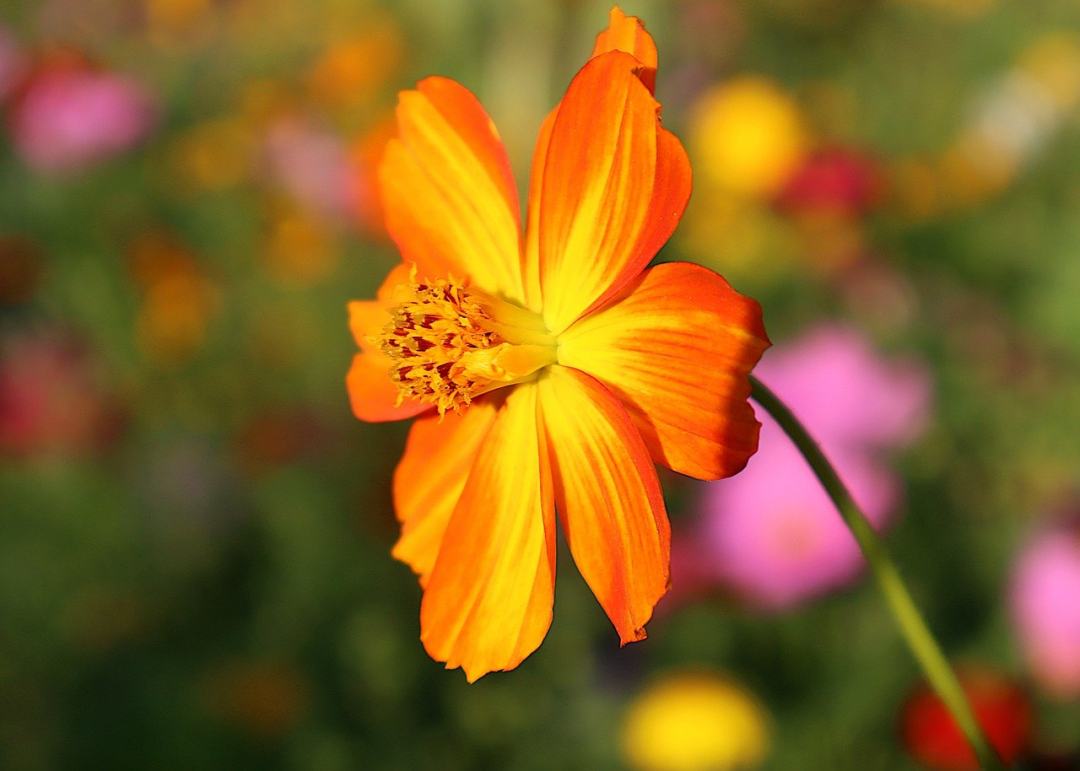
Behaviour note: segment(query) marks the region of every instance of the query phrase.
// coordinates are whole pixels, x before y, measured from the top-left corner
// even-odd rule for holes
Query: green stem
[[[908,646],[925,673],[932,687],[951,713],[975,752],[983,769],[1004,769],[1002,763],[990,746],[975,718],[970,705],[953,671],[918,610],[886,549],[819,446],[785,404],[762,383],[751,375],[752,398],[772,416],[799,450],[831,499],[854,536],[867,561]]]

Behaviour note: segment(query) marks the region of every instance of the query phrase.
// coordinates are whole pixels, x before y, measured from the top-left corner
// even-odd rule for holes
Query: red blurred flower
[[[76,454],[98,450],[116,435],[120,417],[113,400],[109,398],[94,375],[91,357],[82,345],[62,334],[40,332],[10,336],[0,341],[0,454],[29,455],[40,453]]]
[[[882,185],[880,172],[874,160],[865,154],[846,148],[832,148],[818,151],[807,157],[786,183],[777,198],[777,204],[783,209],[798,212],[828,212],[854,216],[865,213],[875,205],[880,197]]]
[[[1005,763],[1010,764],[1016,761],[1027,748],[1033,732],[1033,709],[1025,692],[1009,678],[989,670],[974,670],[960,673],[961,684],[973,708],[976,718],[991,744]],[[901,714],[901,729],[904,746],[913,758],[930,768],[951,771],[978,770],[978,762],[961,731],[944,705],[925,682],[908,699]]]

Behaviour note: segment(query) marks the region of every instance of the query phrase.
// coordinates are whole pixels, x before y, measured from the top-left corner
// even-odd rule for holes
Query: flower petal
[[[357,419],[369,422],[380,422],[404,419],[432,409],[432,405],[410,400],[397,404],[399,389],[390,376],[393,362],[369,339],[378,335],[389,320],[388,310],[392,303],[391,299],[395,288],[409,278],[409,268],[400,263],[387,275],[377,293],[375,301],[351,301],[348,305],[350,330],[361,352],[354,356],[346,381],[351,407]]]
[[[590,60],[572,81],[555,117],[547,150],[542,181],[536,221],[539,270],[545,321],[553,332],[562,331],[589,308],[605,301],[642,270],[673,230],[684,209],[690,188],[690,167],[679,141],[659,126],[658,104],[636,74],[642,65],[630,54],[615,50]]]
[[[402,533],[392,552],[394,557],[408,564],[418,574],[421,585],[425,585],[434,566],[447,524],[464,488],[476,455],[495,420],[497,405],[492,399],[482,398],[475,401],[461,414],[449,412],[442,417],[431,415],[419,418],[411,428],[403,456],[395,471],[393,482],[394,509],[402,525]]]
[[[592,56],[595,57],[611,51],[623,51],[632,55],[641,65],[639,76],[650,92],[655,92],[655,82],[658,63],[658,54],[656,44],[639,18],[625,15],[617,5],[610,10],[608,27],[597,35]]]
[[[374,300],[360,301],[353,301],[348,304],[349,326],[355,341],[362,350],[368,350],[373,347],[370,343],[369,339],[378,335],[390,320],[389,311],[393,303],[393,297],[398,286],[409,282],[410,267],[402,263],[394,267],[387,275],[378,289]]]
[[[739,472],[756,449],[760,425],[747,401],[750,389],[747,376],[769,344],[758,303],[735,292],[722,277],[703,267],[686,263],[667,263],[648,270],[618,300],[580,320],[560,338],[559,362],[593,374],[622,400],[656,462],[693,477],[712,480]]]
[[[381,351],[375,350],[355,355],[346,377],[346,384],[351,407],[355,417],[366,422],[386,422],[406,419],[431,409],[432,405],[412,400],[397,404],[399,389],[390,376],[391,362]]]
[[[670,550],[670,528],[656,472],[643,441],[618,399],[594,378],[576,370],[555,365],[538,382],[542,420],[552,462],[556,504],[570,550],[581,573],[617,629],[622,644],[645,638],[644,627],[655,605],[668,589]]]
[[[531,166],[526,228],[522,270],[524,279],[525,299],[527,307],[537,312],[542,311],[542,296],[540,280],[539,237],[539,219],[544,173],[552,131],[559,109],[558,105],[550,111],[541,124]]]
[[[421,638],[429,654],[450,668],[463,667],[470,683],[490,671],[512,669],[539,646],[551,623],[555,569],[554,512],[549,469],[541,448],[537,415],[537,387],[533,383],[516,386],[506,400],[475,457],[475,463],[443,537],[443,543],[426,588],[421,609]]]
[[[539,272],[539,233],[538,222],[544,171],[553,126],[559,109],[557,104],[547,115],[541,125],[533,156],[530,180],[526,241],[523,258],[526,306],[538,311],[542,308]],[[627,16],[615,5],[609,15],[609,26],[598,35],[590,59],[612,51],[622,51],[631,55],[637,60],[634,71],[652,94],[655,90],[655,80],[658,58],[655,43],[638,17]],[[689,165],[686,161],[686,179],[689,184]]]
[[[452,80],[434,77],[419,82],[417,90],[401,92],[397,111],[398,136],[388,143],[379,170],[379,186],[388,230],[406,262],[415,262],[424,278],[450,274],[470,279],[482,289],[520,301],[523,296],[520,262],[520,224],[519,205],[507,155],[493,123],[472,93]]]

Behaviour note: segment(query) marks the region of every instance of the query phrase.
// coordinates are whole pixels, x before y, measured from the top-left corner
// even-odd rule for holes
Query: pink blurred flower
[[[704,485],[699,519],[690,533],[675,535],[672,588],[679,594],[701,588],[700,581],[723,584],[748,601],[768,609],[783,609],[848,583],[858,575],[864,563],[854,541],[804,460],[776,424],[759,410],[762,427],[759,450],[742,473],[731,479]],[[900,484],[879,458],[880,452],[912,441],[925,421],[929,400],[928,376],[914,364],[883,361],[857,332],[830,325],[814,330],[795,342],[766,353],[758,370],[759,376],[787,402],[819,441],[876,529],[886,526],[900,498]]]
[[[740,596],[766,608],[783,609],[855,579],[863,566],[858,547],[801,455],[789,445],[779,428],[769,420],[763,427],[762,444],[768,442],[774,449],[757,454],[735,482],[714,485],[705,495],[705,513],[699,546],[707,551],[716,570],[715,578],[730,585]],[[897,501],[897,485],[892,476],[854,454],[831,453],[831,458],[858,503],[878,530],[885,525]]]
[[[300,204],[318,214],[337,219],[348,218],[356,207],[359,194],[354,164],[347,146],[339,137],[304,120],[290,118],[280,120],[271,126],[266,136],[265,149],[266,170],[272,181],[281,187]]]
[[[54,173],[75,171],[105,160],[130,148],[145,136],[154,120],[151,102],[145,91],[131,79],[122,75],[68,64],[54,67],[44,66],[32,76],[13,105],[9,115],[9,126],[16,151],[29,166],[41,172]]]
[[[823,325],[805,334],[800,339],[767,352],[756,372],[761,379],[792,407],[798,416],[825,447],[861,451],[867,449],[886,449],[905,446],[919,436],[925,427],[930,399],[930,383],[925,369],[917,362],[906,360],[887,360],[880,356],[858,331],[837,325]]]
[[[1012,618],[1029,664],[1035,676],[1048,691],[1066,698],[1080,697],[1080,522],[1074,522],[1067,525],[1049,528],[1035,535],[1021,551],[1016,564],[1010,589]]]

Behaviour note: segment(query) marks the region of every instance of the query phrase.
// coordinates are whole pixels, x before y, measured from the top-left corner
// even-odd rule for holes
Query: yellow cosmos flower
[[[350,303],[350,325],[360,349],[346,378],[353,410],[361,420],[382,421],[418,416],[394,478],[394,502],[403,532],[392,553],[415,569],[424,588],[420,636],[430,655],[473,680],[490,671],[512,669],[539,646],[551,622],[555,573],[556,511],[576,564],[625,643],[642,639],[655,604],[668,588],[670,529],[654,462],[705,480],[740,471],[756,448],[759,426],[748,403],[748,374],[768,344],[758,304],[738,294],[717,274],[689,263],[645,267],[676,228],[690,193],[690,165],[678,139],[661,126],[653,88],[657,60],[655,44],[640,22],[615,8],[592,56],[539,130],[524,233],[508,158],[492,122],[473,95],[455,81],[430,77],[399,97],[397,135],[389,142],[378,173],[387,229],[403,256],[373,300]]]

